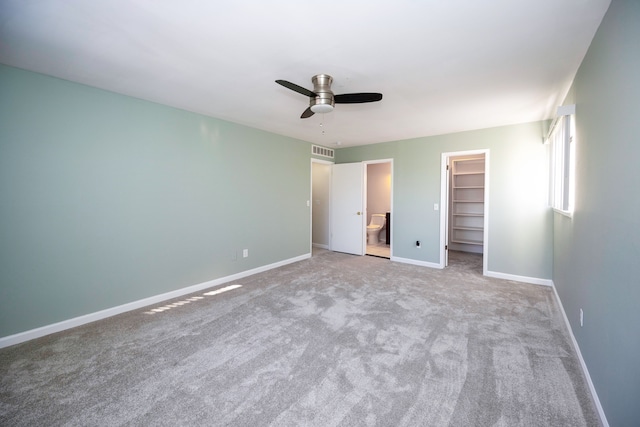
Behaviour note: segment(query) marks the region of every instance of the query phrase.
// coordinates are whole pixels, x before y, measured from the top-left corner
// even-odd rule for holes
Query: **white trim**
[[[489,228],[490,185],[491,182],[490,177],[490,149],[484,150],[485,158],[485,172],[484,195],[484,222],[483,229],[484,227],[483,236],[483,275],[488,274],[489,244]]]
[[[447,265],[448,258],[445,248],[448,238],[448,223],[449,181],[449,175],[448,171],[449,159],[448,153],[442,153],[441,158],[441,170],[440,209],[440,251],[439,268],[445,268]]]
[[[407,258],[397,257],[391,256],[391,261],[414,265],[421,266],[438,269],[443,269],[443,266],[437,263],[416,260]]]
[[[485,276],[490,277],[514,281],[530,284],[546,286],[553,286],[552,280],[532,277],[515,275],[504,273],[486,271]],[[407,258],[395,257],[391,256],[391,261],[421,266],[438,269],[444,269],[443,265],[440,263],[436,263],[411,259]]]
[[[574,335],[569,321],[554,283],[551,284],[557,302],[559,306],[571,339],[573,345],[578,357],[595,405],[601,421],[604,427],[609,427],[604,410],[599,399],[594,385],[592,381],[586,364],[581,353],[580,348]]]
[[[330,249],[329,245],[322,244],[316,243],[312,243],[312,246],[316,248],[319,248],[328,250]]]
[[[532,277],[516,275],[504,273],[490,271],[486,271],[484,274],[485,276],[490,277],[508,280],[514,281],[531,284],[547,286],[553,286],[552,280],[548,279],[544,279]]]
[[[161,294],[124,304],[59,322],[34,329],[0,338],[0,348],[11,346],[47,335],[66,330],[92,322],[110,317],[123,313],[141,308],[209,288],[219,286],[228,282],[244,278],[249,276],[310,258],[312,254],[308,253],[296,257],[224,277]]]
[[[574,104],[568,104],[570,105],[558,106],[557,109],[556,115],[558,116],[575,115],[576,111],[576,105]]]
[[[544,144],[548,143],[550,137],[553,131],[559,120],[563,117],[567,115],[575,115],[576,107],[575,103],[570,105],[560,106],[557,107],[556,116],[553,120],[550,126],[546,136],[543,140]]]
[[[546,286],[553,286],[552,280],[532,277],[515,275],[490,271],[486,271],[485,276],[490,277],[520,282],[530,284]],[[391,257],[391,261],[421,266],[438,269],[443,269],[443,264],[398,257]]]
[[[557,213],[570,218],[573,218],[573,212],[571,211],[567,211],[552,207],[552,210]]]
[[[394,158],[387,158],[385,159],[369,160],[363,161],[363,163],[368,164],[372,164],[389,163],[393,163]]]

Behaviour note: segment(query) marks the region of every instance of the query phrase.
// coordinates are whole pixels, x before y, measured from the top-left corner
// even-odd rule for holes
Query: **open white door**
[[[358,255],[364,255],[365,241],[365,217],[363,205],[364,168],[362,163],[349,163],[345,164],[336,164],[332,166],[331,195],[331,250]]]

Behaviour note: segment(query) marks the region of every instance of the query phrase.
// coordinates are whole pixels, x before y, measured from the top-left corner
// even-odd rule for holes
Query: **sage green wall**
[[[303,142],[176,109],[5,66],[0,66],[0,336],[5,336],[310,253],[310,215],[306,202],[310,197],[310,144]],[[249,258],[242,258],[241,251],[249,248]]]
[[[637,426],[640,419],[640,366],[638,362],[640,353],[640,244],[640,166],[640,40],[640,3],[636,0],[613,0],[576,76],[568,103],[576,103],[576,201],[573,219],[556,214],[554,229],[554,282],[609,423],[613,426]],[[584,327],[579,327],[579,308],[584,310]]]
[[[341,163],[394,158],[393,241],[393,256],[439,264],[440,212],[433,209],[434,203],[440,203],[441,153],[481,149],[490,149],[489,241],[488,270],[495,272],[551,280],[552,268],[552,216],[547,204],[546,148],[542,143],[546,122],[536,122],[502,127],[347,148],[336,150],[336,162]],[[416,248],[415,240],[421,240],[422,248]]]

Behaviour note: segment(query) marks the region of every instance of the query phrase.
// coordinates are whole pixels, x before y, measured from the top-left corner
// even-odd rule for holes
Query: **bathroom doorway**
[[[358,163],[361,167],[361,188],[357,193],[362,195],[357,197],[362,202],[358,211],[365,211],[364,217],[358,216],[367,222],[360,221],[362,226],[359,236],[355,238],[361,242],[360,250],[356,254],[361,255],[366,254],[390,259],[392,255],[392,235],[393,165],[393,159],[370,161]],[[311,254],[319,250],[335,250],[335,237],[332,233],[340,232],[332,229],[332,212],[335,207],[333,201],[332,183],[335,163],[311,158],[311,171],[310,230]],[[373,213],[384,215],[384,225],[377,234],[376,243],[372,237],[370,246],[366,249],[367,234],[365,225],[370,224]],[[345,253],[354,253],[349,250]]]
[[[365,254],[368,255],[390,259],[392,255],[391,239],[392,227],[392,171],[393,160],[386,160],[372,161],[364,162],[365,166],[365,199],[367,231],[367,241]]]

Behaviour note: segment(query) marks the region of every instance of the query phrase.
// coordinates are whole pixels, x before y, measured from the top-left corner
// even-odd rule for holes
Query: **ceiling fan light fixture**
[[[382,98],[382,94],[369,92],[365,93],[351,93],[334,95],[331,89],[332,77],[326,74],[318,74],[311,79],[314,86],[313,92],[310,90],[285,80],[276,80],[276,82],[286,88],[308,97],[309,101],[309,107],[305,109],[300,118],[305,119],[310,117],[317,113],[327,113],[332,112],[336,103],[345,104],[356,104],[380,101]]]
[[[315,113],[328,113],[334,110],[334,106],[330,104],[315,104],[310,107],[311,111]]]

